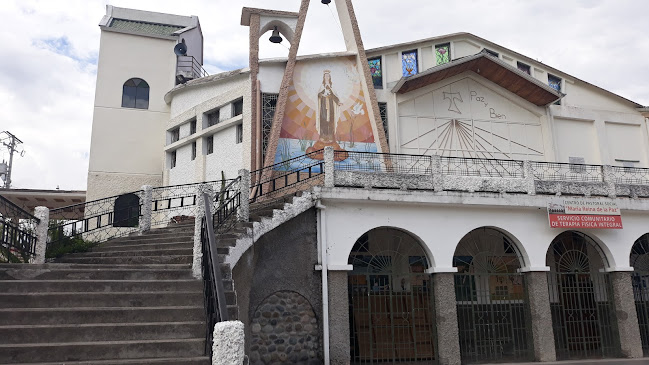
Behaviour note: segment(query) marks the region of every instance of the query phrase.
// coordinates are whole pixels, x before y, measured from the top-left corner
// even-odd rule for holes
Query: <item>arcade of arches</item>
[[[477,363],[539,361],[640,356],[633,346],[641,340],[645,356],[649,355],[649,233],[635,241],[629,262],[635,270],[632,276],[627,272],[608,273],[604,269],[608,267],[606,255],[592,238],[581,232],[567,231],[556,236],[549,246],[546,257],[549,272],[521,272],[526,260],[514,238],[495,227],[482,227],[467,233],[456,246],[453,261],[456,273],[436,273],[431,269],[433,261],[418,238],[398,228],[382,227],[365,232],[355,243],[347,261],[353,268],[347,275],[349,330],[349,350],[352,364],[391,363],[423,364],[436,363],[453,363],[454,351],[461,363]],[[444,320],[452,316],[454,321]]]

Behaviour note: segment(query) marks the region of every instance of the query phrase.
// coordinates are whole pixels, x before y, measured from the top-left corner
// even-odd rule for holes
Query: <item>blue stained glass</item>
[[[407,77],[415,75],[418,73],[417,56],[417,50],[411,50],[413,51],[402,52],[402,63],[403,77]]]
[[[558,91],[561,91],[561,78],[548,74],[548,82],[549,86]]]

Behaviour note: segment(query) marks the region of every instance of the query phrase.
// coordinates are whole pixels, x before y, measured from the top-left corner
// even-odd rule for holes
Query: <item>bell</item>
[[[271,37],[269,38],[270,42],[275,43],[281,43],[283,40],[279,33],[277,26],[275,26],[273,31]]]
[[[332,1],[330,0],[321,0],[321,3],[327,5]]]

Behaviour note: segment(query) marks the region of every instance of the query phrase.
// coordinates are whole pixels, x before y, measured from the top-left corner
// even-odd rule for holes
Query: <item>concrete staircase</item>
[[[128,364],[209,365],[211,360],[204,355],[206,327],[202,282],[191,277],[193,223],[153,230],[141,236],[130,236],[112,240],[98,246],[90,252],[71,254],[45,265],[6,264],[0,265],[0,364],[67,364],[88,365]],[[236,309],[235,297],[230,276],[225,276],[228,303]],[[230,271],[223,267],[224,274]]]

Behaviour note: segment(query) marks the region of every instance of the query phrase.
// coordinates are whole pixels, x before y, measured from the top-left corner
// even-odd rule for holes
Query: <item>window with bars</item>
[[[192,145],[191,155],[191,159],[192,161],[196,159],[197,146],[196,142],[193,142]]]
[[[439,65],[450,62],[451,58],[450,42],[445,44],[437,45],[435,47],[436,64]]]
[[[382,81],[382,71],[381,56],[373,58],[368,60],[369,67],[371,76],[373,81],[374,88],[382,89],[383,86]]]
[[[517,68],[522,71],[528,74],[529,75],[531,75],[531,66],[526,64],[519,61],[517,61]]]
[[[207,114],[207,127],[209,127],[218,124],[220,120],[220,111],[221,110],[217,109],[213,111],[212,111]]]
[[[204,154],[208,155],[213,153],[214,145],[214,140],[213,136],[210,136],[205,139],[205,149],[206,153]]]
[[[243,126],[242,124],[238,124],[236,127],[236,144],[238,144],[242,143],[243,139]]]
[[[233,102],[232,105],[232,117],[234,117],[242,114],[243,112],[243,99],[239,99],[239,100]]]
[[[403,77],[407,77],[415,75],[418,73],[418,50],[413,50],[402,52],[402,67]]]
[[[389,141],[388,121],[387,114],[387,103],[381,102],[378,103],[378,104],[383,127],[385,132],[386,141],[390,142]]]
[[[271,94],[264,93],[262,96],[262,113],[261,117],[262,125],[261,127],[262,131],[262,155],[264,159],[265,157],[272,126],[274,116],[278,97],[278,94]]]

